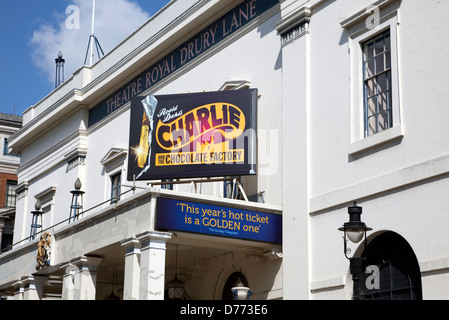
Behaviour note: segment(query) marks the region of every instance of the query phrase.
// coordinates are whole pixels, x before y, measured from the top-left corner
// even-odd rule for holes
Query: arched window
[[[248,287],[248,283],[246,277],[240,272],[233,272],[228,278],[224,286],[222,296],[222,300],[234,300],[234,295],[231,289],[235,287]]]
[[[367,247],[362,256],[365,266],[376,266],[379,271],[377,276],[367,273],[362,276],[361,282],[362,296],[364,299],[377,300],[422,300],[422,294],[421,275],[418,262],[412,248],[404,238],[393,232],[386,232],[375,238]],[[374,285],[370,281],[373,277],[379,277]]]

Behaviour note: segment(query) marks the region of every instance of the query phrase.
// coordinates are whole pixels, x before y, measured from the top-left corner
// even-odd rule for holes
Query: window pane
[[[371,42],[366,45],[365,46],[365,60],[366,60],[370,59],[374,57],[374,44],[375,43]]]
[[[376,80],[377,87],[376,85],[377,90],[376,93],[380,93],[385,91],[389,89],[389,85],[388,80],[387,73],[383,73],[376,78],[377,82]]]
[[[381,110],[385,110],[389,109],[389,106],[387,98],[387,92],[382,92],[384,93],[379,94],[378,99],[379,112],[383,111]]]
[[[111,203],[113,203],[119,200],[120,200],[121,188],[121,173],[120,173],[111,177]]]
[[[374,49],[374,53],[376,56],[379,55],[385,51],[384,44],[384,40],[383,35],[382,37],[376,40],[375,42]]]
[[[381,55],[376,56],[375,60],[376,66],[376,73],[378,74],[385,71],[386,67],[385,66],[385,55],[383,54],[379,54]]]
[[[390,33],[388,33],[390,32],[386,33],[385,38],[385,50],[390,50],[391,48],[391,42]]]
[[[374,58],[369,60],[365,63],[365,79],[369,78],[375,75],[376,74],[375,69],[375,60]]]
[[[376,80],[374,77],[373,79],[366,81],[366,93],[368,99],[376,94],[375,87]]]
[[[386,69],[390,69],[391,67],[391,52],[389,51],[388,50],[385,54],[385,67]]]
[[[388,117],[388,113],[384,110],[382,110],[379,114],[379,118],[378,116],[379,122],[379,129],[382,130],[388,129],[389,125]]]
[[[6,137],[4,140],[3,155],[7,155],[8,153],[8,143]]]
[[[369,99],[368,100],[368,117],[372,116],[376,114],[377,114],[377,97],[375,96]]]
[[[368,131],[368,135],[370,135],[374,134],[378,132],[377,125],[377,117],[375,116],[371,116],[373,117],[368,118],[368,122],[369,126]]]
[[[379,114],[380,112],[379,118],[380,128],[384,130],[389,128],[393,125],[392,124],[391,101],[389,91],[382,93],[379,97],[378,102],[379,100]]]

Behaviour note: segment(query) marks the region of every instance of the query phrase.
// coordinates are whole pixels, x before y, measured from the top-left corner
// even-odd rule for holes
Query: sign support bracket
[[[166,180],[165,182],[159,181],[149,182],[146,184],[150,187],[163,185],[170,184],[191,184],[191,188],[197,193],[197,184],[206,183],[231,181],[233,183],[233,187],[232,194],[236,194],[235,191],[237,187],[239,189],[245,201],[249,202],[248,198],[244,190],[239,178],[235,177],[211,178],[209,177],[205,179],[195,179],[179,180],[167,182]]]

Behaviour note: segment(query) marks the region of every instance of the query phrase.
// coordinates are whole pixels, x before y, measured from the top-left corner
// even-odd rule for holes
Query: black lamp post
[[[30,241],[36,240],[35,239],[37,234],[41,231],[42,231],[42,223],[43,225],[42,218],[43,212],[41,209],[41,203],[39,199],[36,202],[35,206],[35,210],[31,212],[32,216],[32,221],[30,233],[30,238],[29,236]]]
[[[354,202],[353,206],[348,208],[349,222],[344,223],[344,226],[337,230],[344,232],[344,252],[345,256],[350,262],[350,273],[352,274],[353,286],[353,300],[360,300],[360,279],[363,272],[363,259],[359,257],[348,257],[347,239],[356,244],[364,239],[365,249],[367,244],[366,232],[372,230],[372,228],[367,227],[365,223],[361,221],[362,207],[357,206],[356,202]]]
[[[74,222],[79,219],[80,215],[82,215],[83,205],[83,195],[86,193],[80,190],[82,186],[80,179],[78,178],[75,183],[74,186],[75,190],[71,191],[72,195],[72,202],[70,208],[70,212],[69,223]]]

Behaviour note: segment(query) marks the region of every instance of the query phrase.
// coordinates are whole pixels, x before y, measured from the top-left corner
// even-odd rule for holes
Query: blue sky
[[[0,1],[0,32],[1,36],[0,53],[0,58],[2,62],[0,69],[0,112],[21,115],[28,107],[37,103],[54,89],[55,60],[60,49],[66,59],[65,72],[65,79],[69,78],[75,70],[83,65],[91,29],[92,0],[18,0],[18,1]],[[106,54],[153,15],[171,1],[169,0],[96,0],[96,27],[95,34]],[[79,10],[79,28],[68,28],[67,24],[74,26],[74,11],[67,11],[68,6],[76,6]]]

